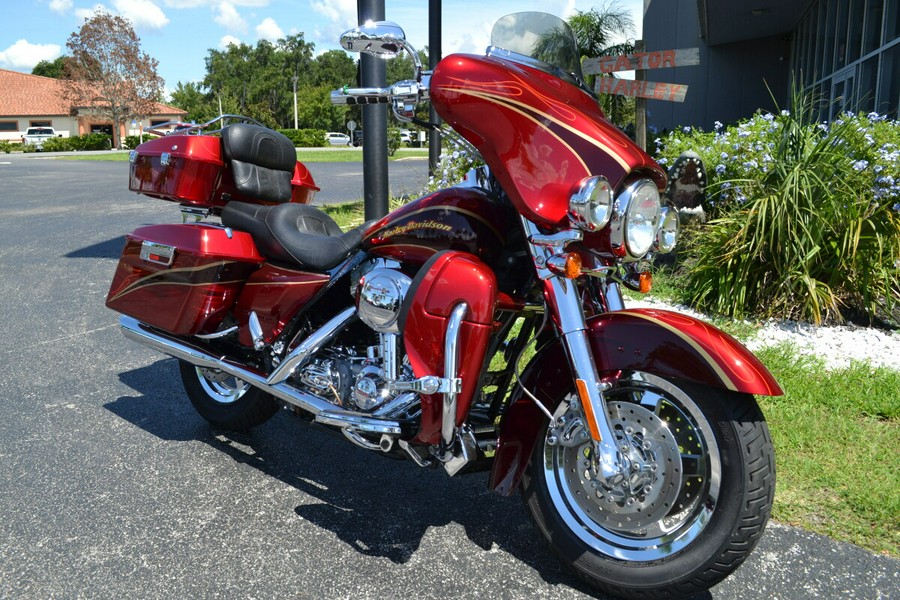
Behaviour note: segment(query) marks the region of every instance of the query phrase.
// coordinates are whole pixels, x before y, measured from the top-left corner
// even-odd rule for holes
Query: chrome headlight
[[[676,247],[679,231],[679,219],[677,211],[671,207],[663,207],[661,211],[660,221],[656,236],[656,241],[653,249],[660,253],[667,253],[672,251]]]
[[[610,219],[612,203],[612,189],[608,181],[600,176],[592,176],[582,180],[578,190],[571,197],[569,203],[569,218],[573,225],[583,230],[590,231],[596,231],[604,227]]]
[[[626,260],[636,260],[641,258],[651,250],[656,239],[661,209],[659,194],[656,185],[648,179],[641,179],[628,187],[616,200],[611,221],[610,240],[614,247],[618,247]]]

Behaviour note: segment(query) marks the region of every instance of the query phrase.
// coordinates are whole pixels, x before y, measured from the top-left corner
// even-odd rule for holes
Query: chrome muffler
[[[287,403],[314,415],[317,422],[349,429],[356,432],[376,434],[401,435],[401,425],[395,421],[374,418],[364,414],[341,409],[324,398],[302,391],[282,381],[272,384],[268,383],[269,376],[264,372],[233,360],[213,354],[207,350],[184,340],[153,329],[133,318],[122,315],[120,319],[120,326],[123,334],[126,338],[140,343],[160,352],[200,367],[220,370],[242,380]],[[291,370],[299,365],[299,361],[295,361]]]

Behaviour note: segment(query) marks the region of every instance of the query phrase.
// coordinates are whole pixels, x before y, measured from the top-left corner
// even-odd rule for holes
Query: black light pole
[[[375,104],[362,106],[364,132],[363,145],[364,180],[364,208],[366,220],[377,219],[387,214],[389,205],[387,125],[387,106],[382,104]],[[362,54],[360,60],[360,86],[365,87],[375,87],[382,88],[386,86],[386,70],[385,61],[373,56]],[[359,25],[363,24],[367,21],[385,21],[385,7],[384,0],[357,0]]]
[[[433,70],[442,58],[442,41],[441,37],[442,11],[441,0],[429,0],[429,68]],[[439,131],[433,130],[429,132],[429,176],[435,176],[441,152],[441,135]],[[440,118],[432,105],[430,109],[430,120],[434,123],[440,123]]]

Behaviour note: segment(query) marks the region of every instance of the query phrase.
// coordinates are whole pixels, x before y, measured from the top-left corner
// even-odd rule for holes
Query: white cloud
[[[209,7],[216,8],[221,2],[221,0],[163,0],[166,7],[177,9],[185,9],[203,7]],[[265,7],[270,4],[271,0],[232,0],[231,3],[236,6],[247,7]]]
[[[334,23],[353,26],[357,24],[357,0],[311,0],[310,5],[314,12],[318,13],[324,16]]]
[[[75,15],[79,22],[79,27],[82,20],[90,19],[99,11],[110,13],[110,9],[103,5],[99,3],[90,8],[83,8],[75,10]]]
[[[238,38],[230,35],[225,35],[220,39],[218,47],[222,50],[226,50],[230,44],[231,45],[240,46],[241,42]]]
[[[274,42],[285,37],[284,31],[280,28],[274,19],[270,18],[265,18],[255,29],[257,35],[259,39],[265,39]]]
[[[233,32],[246,33],[248,27],[247,23],[238,12],[234,5],[230,2],[221,2],[216,7],[218,13],[214,18],[215,22],[227,30]]]
[[[123,17],[129,20],[137,30],[147,30],[160,29],[169,23],[169,20],[161,9],[151,0],[113,0],[113,4],[117,12]]]
[[[71,9],[73,4],[73,0],[51,0],[49,4],[50,10],[61,15],[66,13]]]
[[[0,52],[0,66],[17,70],[32,70],[37,63],[43,60],[52,61],[61,55],[61,47],[54,44],[32,44],[24,39],[20,39],[6,49]]]

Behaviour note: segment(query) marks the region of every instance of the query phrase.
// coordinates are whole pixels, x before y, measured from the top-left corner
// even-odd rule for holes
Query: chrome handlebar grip
[[[345,87],[331,92],[331,103],[337,105],[359,105],[389,103],[391,99],[391,88],[355,88]]]

